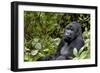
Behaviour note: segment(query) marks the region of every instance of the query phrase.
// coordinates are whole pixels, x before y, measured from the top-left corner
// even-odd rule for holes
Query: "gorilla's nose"
[[[65,33],[65,36],[69,36],[71,34],[69,33]]]

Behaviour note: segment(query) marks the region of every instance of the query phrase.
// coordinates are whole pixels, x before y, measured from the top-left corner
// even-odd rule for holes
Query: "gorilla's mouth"
[[[70,42],[71,41],[71,37],[67,37],[69,36],[65,37],[64,38],[65,43],[66,42]]]

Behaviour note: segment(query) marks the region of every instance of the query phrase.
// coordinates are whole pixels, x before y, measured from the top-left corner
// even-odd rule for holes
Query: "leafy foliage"
[[[45,12],[38,12],[28,11],[24,11],[24,61],[28,62],[31,61],[36,61],[40,58],[48,55],[53,55],[56,51],[60,41],[63,35],[63,33],[65,26],[67,26],[71,21],[72,23],[73,17],[74,14],[68,13],[61,13]],[[73,54],[76,55],[72,58],[75,59],[85,59],[90,58],[90,15],[88,14],[76,14],[77,18],[77,20],[80,24],[81,23],[83,35],[83,37],[85,41],[85,45],[78,51],[75,49],[73,50]]]

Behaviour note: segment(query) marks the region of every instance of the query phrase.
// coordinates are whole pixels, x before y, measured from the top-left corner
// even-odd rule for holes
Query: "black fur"
[[[72,22],[68,25],[65,27],[64,33],[61,41],[58,47],[56,54],[52,56],[48,56],[41,59],[42,60],[46,60],[44,61],[49,60],[67,60],[72,59],[73,55],[73,49],[76,48],[77,48],[78,51],[84,44],[84,41],[82,37],[82,35],[81,26],[78,22],[74,21]]]

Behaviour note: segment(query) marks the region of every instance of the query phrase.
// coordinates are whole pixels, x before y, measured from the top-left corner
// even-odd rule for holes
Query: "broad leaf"
[[[85,51],[81,53],[80,57],[81,59],[85,59],[87,55],[87,51]]]
[[[42,48],[41,43],[36,43],[35,48],[37,49],[41,49]]]
[[[73,54],[76,56],[78,56],[78,52],[76,48],[73,49]]]
[[[38,50],[32,50],[31,53],[31,55],[35,56],[36,54],[37,56]]]

